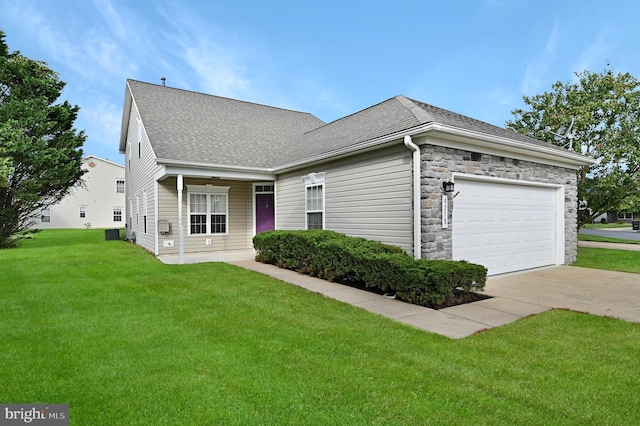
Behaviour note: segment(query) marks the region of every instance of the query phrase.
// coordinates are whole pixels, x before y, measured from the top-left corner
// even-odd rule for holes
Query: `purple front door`
[[[274,193],[268,193],[266,194],[256,194],[256,233],[259,233],[275,229],[274,204]]]

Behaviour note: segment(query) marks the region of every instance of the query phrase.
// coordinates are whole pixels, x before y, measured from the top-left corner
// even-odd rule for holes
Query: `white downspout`
[[[183,205],[182,201],[183,189],[183,175],[179,174],[177,177],[178,204],[178,222],[179,244],[179,257],[178,264],[184,264],[184,237],[183,214]]]
[[[420,159],[420,150],[418,146],[412,142],[411,136],[405,134],[404,139],[404,145],[412,151],[413,175],[413,250],[415,259],[419,259],[422,257],[421,250],[421,182]]]

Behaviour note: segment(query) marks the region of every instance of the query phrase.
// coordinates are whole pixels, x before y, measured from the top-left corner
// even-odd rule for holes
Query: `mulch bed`
[[[437,310],[445,308],[474,302],[491,298],[492,297],[485,294],[474,292],[467,292],[460,290],[454,290],[454,297],[446,301],[440,305],[429,305],[424,307],[426,307]],[[384,295],[391,298],[395,295],[389,294],[376,288],[366,287],[362,284],[359,285],[351,283],[339,283],[341,284],[381,295]]]

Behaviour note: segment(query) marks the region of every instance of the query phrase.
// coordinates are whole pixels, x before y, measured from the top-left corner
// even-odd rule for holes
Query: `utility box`
[[[169,222],[166,220],[159,220],[158,223],[158,232],[161,234],[169,234],[171,229],[170,222]]]
[[[120,230],[118,229],[106,229],[105,232],[105,239],[108,240],[119,240],[120,238]]]

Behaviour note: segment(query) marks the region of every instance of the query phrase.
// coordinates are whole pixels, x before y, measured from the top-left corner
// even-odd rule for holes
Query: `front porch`
[[[162,262],[170,264],[225,261],[253,259],[255,255],[252,240],[255,234],[275,228],[275,182],[263,180],[257,181],[251,179],[190,176],[179,176],[164,176],[157,184],[157,193],[158,197],[156,222],[164,227],[158,226],[155,245],[155,254]]]

